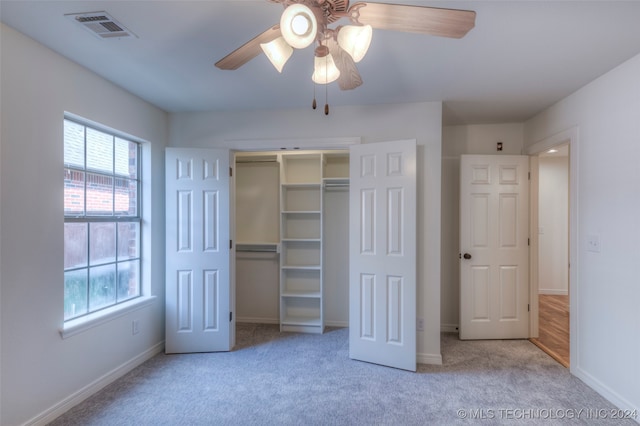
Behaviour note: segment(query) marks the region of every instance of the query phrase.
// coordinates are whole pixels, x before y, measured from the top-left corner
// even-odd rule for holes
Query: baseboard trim
[[[457,328],[459,327],[458,324],[442,324],[441,322],[441,332],[452,333],[458,333],[459,329]]]
[[[418,353],[417,356],[417,364],[421,364],[442,365],[442,355],[440,354],[432,354]]]
[[[23,424],[23,426],[44,426],[53,420],[110,384],[146,361],[164,350],[165,343],[163,341],[156,344],[142,353],[127,361],[96,380],[52,406]]]
[[[614,405],[621,410],[640,413],[640,406],[635,406],[629,401],[610,388],[581,368],[571,368],[572,375],[573,374],[598,393]],[[633,419],[636,423],[640,424],[640,416]]]
[[[326,321],[325,324],[325,326],[330,327],[334,327],[347,328],[350,326],[349,325],[348,321]]]

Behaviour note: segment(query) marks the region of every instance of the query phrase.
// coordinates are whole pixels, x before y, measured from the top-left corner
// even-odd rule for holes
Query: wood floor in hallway
[[[568,368],[570,360],[569,343],[569,296],[559,295],[549,295],[539,294],[539,337],[530,340],[535,344],[561,364]]]

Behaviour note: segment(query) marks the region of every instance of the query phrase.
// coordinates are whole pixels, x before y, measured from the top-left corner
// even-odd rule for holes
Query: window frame
[[[61,332],[63,337],[82,331],[84,326],[103,322],[105,316],[110,316],[115,312],[119,315],[146,305],[150,299],[144,297],[143,272],[144,253],[143,246],[143,189],[142,162],[143,143],[135,138],[118,131],[75,117],[64,114],[63,128],[68,121],[83,128],[83,167],[68,163],[63,158],[63,166],[66,180],[67,171],[84,173],[82,192],[83,196],[83,213],[63,211],[64,223],[79,223],[86,224],[86,265],[63,268],[64,273],[76,271],[86,271],[86,311],[81,314],[65,317],[67,311],[63,309],[64,328]],[[115,289],[114,302],[91,309],[90,271],[93,267],[114,266],[114,285]],[[111,192],[111,215],[99,214],[91,214],[87,212],[87,190],[89,183],[87,178],[89,174],[112,179]],[[115,256],[111,261],[91,263],[91,227],[92,223],[114,223],[114,232]],[[112,163],[110,172],[88,167],[87,154],[88,129],[106,134],[111,138]],[[116,211],[117,179],[125,179],[136,184],[135,215],[124,215]],[[135,144],[135,179],[128,175],[118,174],[116,166],[116,139]],[[136,256],[119,259],[118,228],[121,223],[137,224],[137,233],[136,237],[137,251]],[[137,288],[136,295],[119,300],[118,295],[119,264],[137,265]],[[66,138],[63,131],[63,147],[66,146]],[[66,287],[62,291],[66,296]]]

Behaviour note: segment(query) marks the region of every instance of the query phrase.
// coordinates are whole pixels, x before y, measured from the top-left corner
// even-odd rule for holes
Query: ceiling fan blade
[[[237,69],[261,53],[263,52],[259,44],[272,41],[281,36],[280,25],[274,25],[274,26],[265,31],[249,41],[223,58],[214,64],[215,66],[224,70],[233,70]]]
[[[382,29],[427,34],[445,37],[460,38],[475,26],[475,12],[467,10],[445,9],[420,6],[365,2],[367,3],[357,3],[351,6],[350,10],[356,10],[359,14],[358,21],[362,24],[368,24],[375,28]]]
[[[341,90],[349,90],[354,89],[363,83],[354,61],[350,55],[340,47],[335,39],[330,38],[326,40],[326,44],[329,49],[329,51],[333,58],[337,68],[340,70],[340,75],[337,81]]]

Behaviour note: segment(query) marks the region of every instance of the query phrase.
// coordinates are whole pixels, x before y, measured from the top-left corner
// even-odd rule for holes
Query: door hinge
[[[530,311],[530,304],[527,305],[527,310]]]
[[[231,239],[230,242],[229,248],[232,249],[233,249],[233,244]]]
[[[531,178],[531,172],[528,172],[528,180],[532,179]]]
[[[233,315],[232,311],[230,311],[229,320],[231,323],[233,316]]]
[[[233,168],[231,167],[229,167],[229,176],[232,177],[233,177]]]
[[[530,246],[530,238],[528,238],[527,241],[527,245]]]

